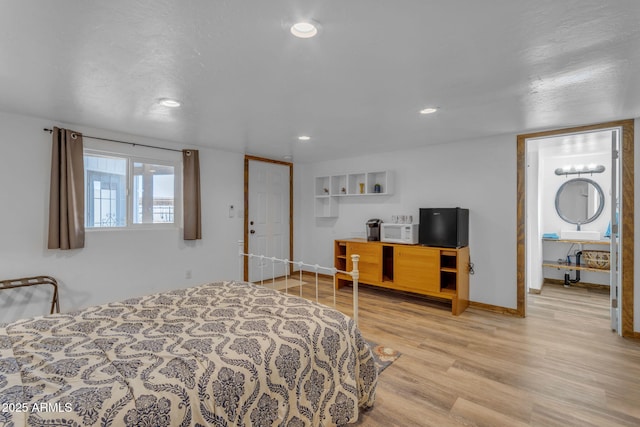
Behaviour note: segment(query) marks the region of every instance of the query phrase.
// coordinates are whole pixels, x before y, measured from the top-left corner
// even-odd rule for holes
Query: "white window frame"
[[[86,231],[95,232],[104,232],[118,230],[171,229],[181,228],[183,223],[182,209],[182,155],[178,152],[157,152],[160,150],[149,149],[142,147],[120,147],[116,150],[97,148],[85,142],[84,155],[93,156],[98,156],[123,159],[127,161],[126,172],[125,196],[126,202],[126,225],[110,227],[86,227]],[[174,167],[174,223],[134,223],[134,212],[135,206],[134,199],[134,166],[136,162]],[[85,196],[87,193],[87,168],[84,172],[85,180]],[[86,199],[85,204],[90,203]]]

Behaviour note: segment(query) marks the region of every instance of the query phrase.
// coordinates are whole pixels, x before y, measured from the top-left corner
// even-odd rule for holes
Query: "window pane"
[[[134,162],[134,177],[133,181],[134,185],[134,214],[133,223],[174,223],[174,167],[171,166]]]
[[[96,227],[126,227],[126,174],[127,160],[122,158],[84,155],[86,178],[85,226],[89,228]]]

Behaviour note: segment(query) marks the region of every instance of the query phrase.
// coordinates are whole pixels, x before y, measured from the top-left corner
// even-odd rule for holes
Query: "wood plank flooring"
[[[358,426],[581,426],[640,426],[640,341],[620,338],[609,330],[608,293],[598,290],[545,284],[540,295],[528,295],[528,317],[520,318],[469,308],[461,316],[451,316],[450,305],[419,297],[361,285],[359,324],[365,338],[398,349],[403,355],[380,375],[375,407],[362,414]],[[351,289],[350,285],[337,292],[337,308],[351,316]],[[327,282],[320,294],[320,301],[332,306],[331,284]],[[304,297],[315,298],[314,286],[304,285]]]

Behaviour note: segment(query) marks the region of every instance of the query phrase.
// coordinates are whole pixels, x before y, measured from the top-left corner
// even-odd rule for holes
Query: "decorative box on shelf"
[[[601,250],[582,250],[582,256],[587,267],[606,270],[610,270],[610,252]]]

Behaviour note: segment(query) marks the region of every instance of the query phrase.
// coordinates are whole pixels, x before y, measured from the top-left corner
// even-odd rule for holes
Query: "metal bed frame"
[[[272,266],[272,279],[266,280],[275,283],[275,266],[278,262],[285,265],[285,293],[288,293],[288,278],[291,277],[289,267],[298,267],[299,277],[300,284],[302,282],[303,267],[312,269],[315,274],[315,297],[317,303],[319,298],[319,290],[318,275],[320,270],[328,272],[333,278],[333,305],[336,306],[336,274],[341,273],[351,276],[353,283],[353,320],[358,325],[358,287],[359,271],[358,269],[359,255],[355,254],[351,255],[353,270],[349,272],[337,269],[333,267],[324,267],[317,264],[308,264],[301,261],[295,261],[262,255],[257,255],[249,253],[244,253],[244,240],[238,240],[239,254],[239,276],[240,280],[244,280],[243,276],[244,268],[244,257],[250,258],[256,258],[262,261],[270,261]],[[261,274],[264,267],[264,263],[260,262]],[[259,284],[264,285],[265,282],[262,278]],[[302,297],[302,286],[300,285],[300,297]]]

